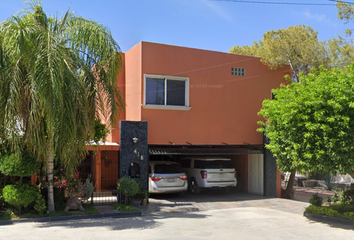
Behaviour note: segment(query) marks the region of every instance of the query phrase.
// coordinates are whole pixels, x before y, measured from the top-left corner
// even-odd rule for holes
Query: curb
[[[322,215],[310,213],[306,211],[305,211],[303,215],[309,219],[325,223],[332,224],[342,224],[347,225],[353,227],[354,227],[354,221],[346,219],[339,218]]]
[[[62,216],[52,217],[32,218],[17,219],[11,220],[2,220],[0,221],[0,225],[12,225],[16,223],[40,222],[51,222],[58,221],[77,220],[88,219],[109,218],[107,217],[116,218],[120,218],[135,217],[142,216],[142,212],[140,211],[137,211],[133,212],[122,212],[106,213],[94,214],[80,215]]]

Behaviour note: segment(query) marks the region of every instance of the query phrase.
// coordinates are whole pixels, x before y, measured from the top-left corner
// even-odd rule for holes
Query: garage
[[[198,146],[189,145],[179,146],[171,146],[149,145],[149,160],[167,160],[178,161],[182,158],[196,156],[230,158],[234,167],[237,169],[237,185],[236,190],[237,192],[250,193],[261,195],[270,196],[265,190],[270,188],[266,184],[273,184],[273,181],[266,182],[269,177],[265,171],[266,169],[264,149],[262,145],[231,145],[222,146],[218,145]]]

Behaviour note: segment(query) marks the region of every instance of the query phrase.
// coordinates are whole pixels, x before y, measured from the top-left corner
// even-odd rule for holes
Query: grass
[[[9,209],[4,210],[0,212],[0,220],[9,220],[25,218],[30,218],[51,217],[64,216],[77,215],[96,214],[100,213],[99,211],[90,204],[83,204],[84,209],[86,210],[82,212],[78,211],[70,212],[65,212],[64,209],[59,209],[56,211],[48,214],[40,215],[37,213],[33,211],[29,211],[23,210],[23,212],[19,213],[17,211],[13,211]]]
[[[134,206],[125,204],[114,204],[113,203],[112,208],[121,212],[130,212],[139,211],[139,209]]]

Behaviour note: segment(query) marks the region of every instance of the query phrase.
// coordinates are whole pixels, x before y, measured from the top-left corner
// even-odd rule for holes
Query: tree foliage
[[[338,36],[337,38],[332,38],[327,41],[324,42],[328,56],[330,57],[330,67],[340,67],[342,68],[353,63],[354,63],[354,48],[353,41],[348,40],[342,37]]]
[[[24,149],[20,155],[12,153],[13,154],[7,154],[0,156],[0,172],[8,176],[14,176],[23,177],[30,176],[35,173],[37,173],[40,167],[40,162],[27,151],[25,150]]]
[[[86,143],[94,133],[95,119],[99,116],[107,116],[111,123],[115,122],[116,113],[122,102],[116,80],[121,61],[120,49],[108,29],[97,23],[78,16],[68,11],[60,18],[46,15],[39,1],[35,1],[30,4],[28,11],[23,11],[11,17],[7,21],[0,23],[0,139],[5,139],[11,152],[19,153],[24,145],[38,159],[44,162],[49,181],[48,196],[48,211],[54,211],[53,188],[52,184],[54,160],[68,171],[72,170],[86,153]]]
[[[274,100],[265,100],[259,114],[267,120],[263,122],[258,122],[262,126],[259,130],[265,133],[270,139],[270,143],[266,146],[276,156],[279,169],[283,171],[294,171],[295,169],[301,172],[328,173],[333,172],[352,173],[354,169],[354,65],[349,65],[345,69],[339,68],[328,70],[322,67],[318,70],[315,70],[306,76],[301,76],[302,83],[293,83],[289,85],[282,85],[280,89],[273,91],[275,98]]]
[[[293,76],[297,82],[298,81],[300,72],[307,74],[309,73],[312,67],[318,67],[321,65],[328,65],[329,59],[326,53],[324,44],[317,39],[318,32],[308,26],[298,25],[296,26],[292,26],[286,29],[282,29],[269,31],[263,35],[263,39],[258,42],[254,42],[252,46],[234,46],[230,51],[231,53],[261,57],[261,61],[271,69],[275,69],[279,67],[283,67],[289,65],[291,66]]]
[[[346,24],[354,20],[354,5],[343,1],[337,1],[336,6],[338,9],[338,18],[345,21]],[[352,29],[347,28],[345,32],[347,35],[351,35],[352,33]]]

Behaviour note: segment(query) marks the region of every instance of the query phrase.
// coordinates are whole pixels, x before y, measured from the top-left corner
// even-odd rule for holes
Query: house
[[[125,102],[125,111],[120,116],[120,120],[137,121],[146,121],[148,126],[148,143],[150,158],[155,159],[171,158],[175,160],[186,155],[226,156],[231,158],[238,172],[238,191],[254,193],[275,197],[280,197],[280,174],[276,167],[276,163],[270,152],[264,149],[264,139],[263,134],[256,131],[258,127],[257,122],[263,118],[257,115],[261,108],[263,99],[271,98],[271,89],[278,88],[281,83],[285,82],[284,75],[291,73],[288,67],[271,70],[260,62],[260,58],[212,51],[145,42],[140,42],[124,54],[122,72],[117,82]],[[91,154],[81,166],[92,174],[98,192],[114,187],[118,179],[119,147],[119,127],[112,129],[105,145],[97,148],[90,147],[89,150],[95,150],[95,155]]]

